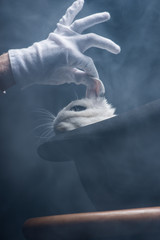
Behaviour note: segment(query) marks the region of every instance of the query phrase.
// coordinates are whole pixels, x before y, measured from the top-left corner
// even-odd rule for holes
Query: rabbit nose
[[[88,87],[87,85],[86,93],[86,97],[88,98],[92,98],[103,97],[105,93],[105,88],[102,81],[98,79],[94,78],[92,78],[92,85],[91,83]]]

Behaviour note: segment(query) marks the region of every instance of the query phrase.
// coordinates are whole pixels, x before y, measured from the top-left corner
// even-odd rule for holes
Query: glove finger
[[[74,67],[78,68],[82,70],[90,76],[95,77],[93,78],[98,78],[99,80],[99,77],[98,72],[92,59],[92,58],[89,57],[82,54],[79,57],[78,62],[77,59],[77,55],[76,57]]]
[[[81,35],[81,37],[79,38],[77,38],[79,49],[83,52],[84,52],[88,49],[92,47],[96,47],[99,48],[104,49],[112,53],[116,54],[120,53],[121,50],[119,45],[118,45],[109,39],[106,38],[93,33],[89,33],[91,34]]]
[[[86,17],[75,21],[75,22],[72,23],[71,28],[74,31],[78,33],[81,33],[86,29],[95,25],[106,21],[110,19],[110,14],[108,12],[105,12],[101,13],[97,13]]]
[[[68,26],[71,25],[73,21],[76,16],[81,10],[82,9],[84,4],[84,0],[76,0],[67,10],[65,14],[59,21],[60,24]]]

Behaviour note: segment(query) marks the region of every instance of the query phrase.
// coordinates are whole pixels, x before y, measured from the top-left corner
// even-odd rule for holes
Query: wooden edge
[[[103,238],[121,236],[141,235],[152,234],[160,234],[160,207],[154,207],[150,208],[145,208],[124,210],[101,212],[70,214],[53,216],[34,218],[28,220],[24,223],[23,230],[25,238],[29,240],[33,240],[74,239],[95,239],[99,237]]]

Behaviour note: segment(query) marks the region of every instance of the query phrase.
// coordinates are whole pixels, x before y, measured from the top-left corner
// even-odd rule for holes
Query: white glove
[[[95,47],[101,48],[113,53],[116,54],[120,52],[120,47],[110,40],[108,39],[92,33],[82,35],[81,33],[86,29],[96,24],[109,20],[110,16],[108,12],[98,13],[72,22],[83,6],[85,0],[77,0],[67,10],[64,16],[60,20],[55,31],[49,34],[48,39],[34,43],[31,47],[13,50],[9,50],[9,54],[11,66],[15,80],[23,87],[36,83],[47,84],[60,84],[73,82],[77,84],[84,84],[88,87],[91,83],[91,77],[95,78],[99,78],[98,73],[94,64],[93,60],[89,57],[83,54],[88,48]]]

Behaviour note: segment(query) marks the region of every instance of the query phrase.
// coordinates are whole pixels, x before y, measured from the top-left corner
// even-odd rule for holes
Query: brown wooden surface
[[[129,236],[140,235],[145,237],[146,235],[160,236],[160,207],[153,207],[151,208],[146,208],[123,210],[116,211],[98,212],[88,213],[70,214],[53,216],[34,218],[27,220],[24,224],[23,231],[26,239],[31,240],[35,240],[72,239],[79,239],[84,240],[104,238],[107,240],[111,237]],[[152,240],[155,238],[151,237]]]

